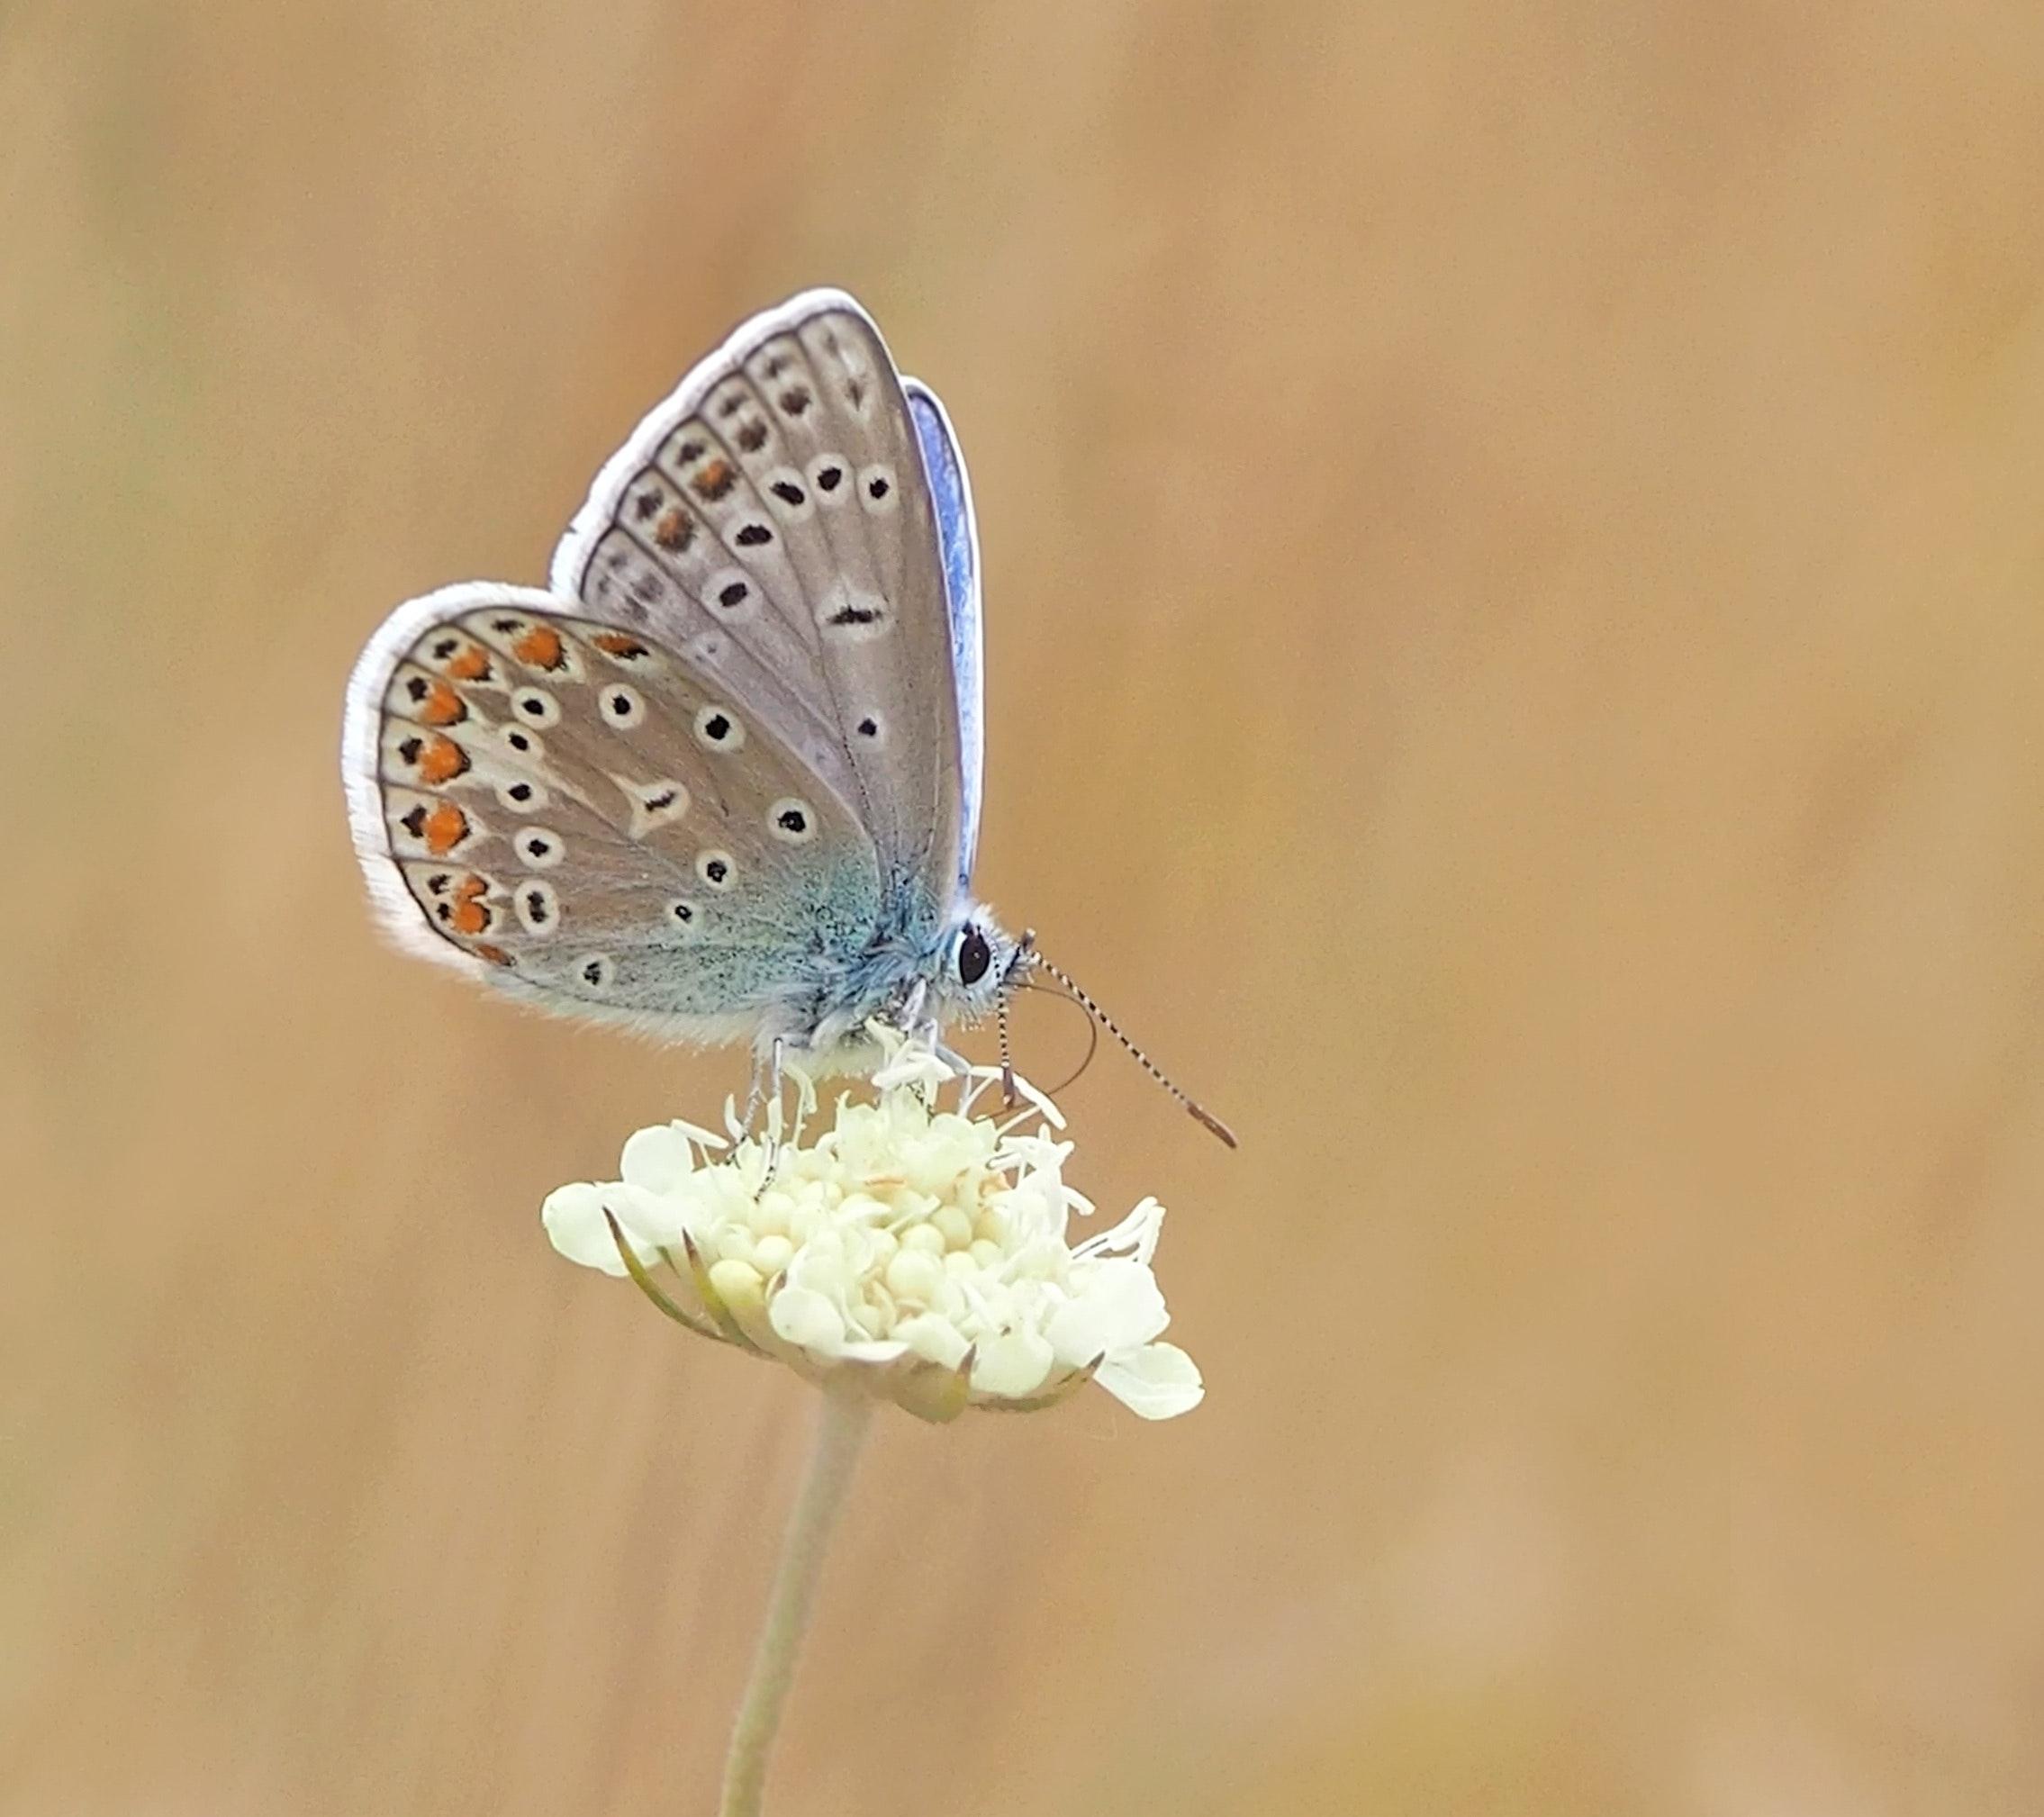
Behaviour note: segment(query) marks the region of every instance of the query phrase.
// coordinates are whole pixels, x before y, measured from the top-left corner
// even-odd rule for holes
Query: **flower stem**
[[[719,1817],[759,1817],[769,1757],[809,1617],[832,1529],[852,1477],[873,1402],[859,1391],[833,1386],[824,1388],[809,1459],[788,1524],[758,1646],[728,1749]]]

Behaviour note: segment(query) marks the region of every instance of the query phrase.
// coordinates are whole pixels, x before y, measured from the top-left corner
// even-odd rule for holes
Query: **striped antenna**
[[[1195,1119],[1232,1150],[1240,1146],[1233,1132],[1171,1080],[1130,1038],[1071,976],[1036,949],[1034,929],[1025,932],[1017,954],[1017,963],[1040,967],[1063,986],[1099,1026],[1111,1035],[1150,1076]]]
[[[1009,997],[1012,987],[1004,979],[997,1001],[999,1046],[1006,1103],[1010,1108],[1018,1102],[1012,1056],[1009,1019]],[[1020,952],[1026,953],[1027,948],[1026,942]]]

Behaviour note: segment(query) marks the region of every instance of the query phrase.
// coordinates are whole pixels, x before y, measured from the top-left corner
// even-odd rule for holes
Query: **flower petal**
[[[677,1246],[684,1227],[688,1201],[683,1197],[656,1193],[625,1180],[601,1189],[604,1205],[638,1246]]]
[[[1190,1410],[1203,1398],[1204,1388],[1198,1370],[1186,1352],[1169,1343],[1154,1343],[1103,1362],[1096,1376],[1098,1382],[1139,1416],[1151,1421],[1173,1417]]]
[[[954,1068],[930,1048],[916,1042],[901,1044],[871,1076],[874,1089],[884,1092],[907,1087],[920,1087],[932,1091],[940,1089],[956,1076]]]
[[[1073,1249],[1074,1256],[1130,1254],[1145,1268],[1153,1261],[1165,1211],[1154,1197],[1147,1197],[1136,1205],[1119,1223],[1084,1240]]]
[[[604,1216],[605,1201],[619,1194],[618,1187],[604,1188],[587,1182],[574,1182],[557,1189],[548,1195],[542,1207],[542,1225],[556,1249],[569,1260],[621,1279],[627,1272]],[[659,1260],[656,1248],[645,1241],[620,1218],[620,1223],[638,1259],[649,1266]]]
[[[1048,1095],[1037,1089],[1026,1079],[1017,1072],[1013,1081],[1017,1095],[1027,1101],[1047,1126],[1061,1130],[1067,1126],[1066,1120]]]
[[[894,1336],[919,1356],[945,1369],[956,1370],[971,1345],[950,1319],[933,1314],[921,1314],[899,1321],[894,1327]]]
[[[695,1170],[695,1157],[691,1140],[700,1134],[686,1125],[672,1124],[638,1129],[626,1142],[620,1160],[622,1180],[654,1193],[665,1193]]]
[[[1051,1346],[1042,1335],[1031,1329],[1020,1327],[983,1339],[977,1347],[971,1379],[973,1391],[1005,1397],[1019,1397],[1033,1394],[1048,1378],[1056,1360]]]
[[[1059,1359],[1068,1364],[1080,1364],[1104,1353],[1110,1355],[1143,1346],[1162,1333],[1169,1322],[1164,1297],[1148,1267],[1125,1257],[1090,1261],[1073,1272],[1073,1296],[1051,1316],[1046,1333]]]
[[[776,1334],[785,1342],[809,1349],[832,1351],[844,1343],[846,1329],[846,1321],[830,1297],[809,1288],[791,1285],[784,1287],[768,1302],[768,1319]]]

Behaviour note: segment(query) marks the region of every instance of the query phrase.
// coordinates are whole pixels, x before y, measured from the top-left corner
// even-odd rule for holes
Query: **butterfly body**
[[[858,1063],[869,1017],[931,1029],[988,1008],[1028,956],[972,899],[969,881],[981,790],[981,631],[976,538],[962,457],[935,395],[900,375],[869,317],[844,294],[819,290],[753,319],[685,378],[606,466],[556,552],[547,590],[467,582],[405,603],[369,641],[349,684],[343,761],[355,845],[384,923],[404,945],[554,1012],[629,1025],[667,1038],[807,1050],[824,1065]]]

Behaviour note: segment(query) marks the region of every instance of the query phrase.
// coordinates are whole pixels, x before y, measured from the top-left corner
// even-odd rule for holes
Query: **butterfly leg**
[[[743,1126],[747,1133],[755,1134],[764,1153],[767,1176],[771,1178],[776,1173],[780,1156],[782,1119],[783,1058],[785,1037],[775,1035],[766,1055],[761,1056],[755,1050]],[[802,1112],[798,1108],[798,1122]]]
[[[941,1039],[941,1026],[937,1018],[925,1010],[931,990],[927,980],[917,978],[906,990],[893,1015],[894,1025],[908,1039],[928,1047],[956,1071],[963,1072],[966,1063]]]
[[[749,1131],[761,1116],[766,1104],[779,1102],[782,1090],[784,1035],[775,1035],[766,1055],[755,1053],[743,1125]]]
[[[962,1076],[968,1069],[968,1062],[943,1042],[941,1025],[936,1016],[925,1012],[930,988],[927,980],[918,979],[909,988],[900,1003],[897,1025],[910,1039],[926,1045]]]

